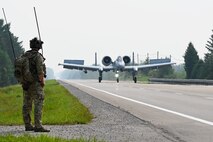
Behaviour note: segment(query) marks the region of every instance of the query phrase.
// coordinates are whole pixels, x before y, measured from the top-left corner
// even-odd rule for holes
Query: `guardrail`
[[[213,80],[197,79],[171,79],[155,78],[150,78],[149,81],[152,82],[161,83],[176,84],[193,84],[208,85],[213,85]]]

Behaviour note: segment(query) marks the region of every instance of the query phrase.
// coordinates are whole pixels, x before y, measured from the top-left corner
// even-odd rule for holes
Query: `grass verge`
[[[69,140],[56,137],[51,137],[44,135],[36,136],[38,137],[28,135],[16,136],[10,135],[6,135],[8,136],[0,136],[0,142],[102,142],[100,141],[99,141],[95,138],[87,140],[82,138],[78,139],[73,139]]]
[[[42,120],[43,124],[55,125],[72,124],[84,124],[88,123],[92,120],[93,116],[92,115],[89,111],[84,105],[80,103],[78,99],[72,95],[62,86],[55,80],[48,80],[50,81],[46,81],[45,92],[45,98],[43,110],[43,115]],[[22,89],[20,85],[13,85],[15,86],[3,87],[5,88],[0,88],[0,125],[19,125],[23,124],[22,114],[22,110],[23,98]],[[32,120],[33,118],[33,111],[32,113]]]

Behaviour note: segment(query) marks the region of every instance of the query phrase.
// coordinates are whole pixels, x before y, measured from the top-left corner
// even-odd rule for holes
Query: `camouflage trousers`
[[[33,102],[34,102],[34,119],[35,127],[37,128],[41,128],[42,126],[42,122],[41,120],[42,116],[42,112],[44,97],[44,91],[39,82],[35,82],[28,86],[28,89],[23,89],[23,106],[22,110],[24,123],[25,123],[25,127],[32,125],[31,122],[31,114]]]

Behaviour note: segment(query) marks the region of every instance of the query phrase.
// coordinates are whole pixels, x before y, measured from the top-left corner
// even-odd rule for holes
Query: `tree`
[[[212,54],[213,52],[213,33],[209,39],[211,40],[209,41],[207,41],[206,47]],[[213,30],[211,31],[213,32]]]
[[[206,77],[204,77],[205,71],[205,66],[204,61],[200,59],[196,65],[194,66],[191,74],[191,78],[196,79],[202,79]]]
[[[199,61],[199,57],[195,48],[194,49],[194,45],[190,42],[188,46],[186,51],[185,52],[184,58],[185,64],[184,68],[186,72],[186,78],[188,79],[192,78],[192,71],[194,67],[198,62]]]
[[[205,74],[205,78],[208,79],[213,79],[213,33],[209,39],[211,40],[209,41],[207,41],[206,47],[210,53],[206,53],[204,58],[205,64],[205,72],[202,74]],[[213,32],[213,30],[211,31]]]
[[[22,42],[18,42],[18,37],[14,36],[14,34],[10,32],[10,22],[8,25],[4,25],[4,22],[1,18],[0,20],[0,45],[1,43],[0,49],[1,49],[7,53],[5,54],[8,54],[11,61],[14,61],[14,58],[12,46],[13,45],[15,52],[16,57],[17,57],[24,53],[24,48],[23,50],[21,43],[22,45]],[[9,35],[10,34],[11,35],[12,43],[11,43]],[[9,29],[9,34],[8,32],[8,27]]]
[[[18,37],[15,37],[9,30],[9,34],[8,33],[8,27],[10,30],[10,24],[6,25],[4,25],[4,22],[1,18],[0,21],[0,86],[4,86],[17,83],[15,78],[13,74],[14,68],[13,64],[14,60],[13,50],[11,46],[11,43],[9,35],[10,33],[12,41],[12,42],[14,49],[16,57],[20,56],[24,51],[24,50],[21,45],[22,43],[23,42],[18,42]]]
[[[9,57],[8,54],[7,55],[4,51],[0,50],[0,86],[5,86],[10,84],[11,70],[11,62]]]

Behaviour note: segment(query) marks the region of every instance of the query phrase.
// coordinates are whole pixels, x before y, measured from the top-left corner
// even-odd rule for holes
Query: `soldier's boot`
[[[25,131],[33,131],[34,129],[34,128],[31,123],[31,119],[30,114],[31,107],[24,105],[23,106],[23,119],[25,126]]]
[[[34,130],[34,132],[49,132],[51,131],[42,127],[38,128],[35,127]]]
[[[43,128],[41,120],[42,113],[43,101],[44,97],[43,99],[43,93],[41,92],[36,98],[34,104],[35,102],[34,115],[35,128],[34,131],[37,132],[50,132],[50,130]]]
[[[34,128],[32,124],[31,123],[31,119],[29,114],[28,114],[24,116],[25,130],[26,131],[34,131]]]
[[[35,128],[31,125],[26,125],[25,127],[25,131],[34,131]]]

